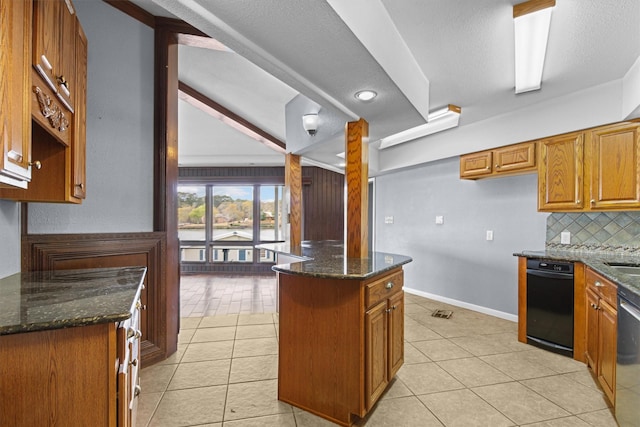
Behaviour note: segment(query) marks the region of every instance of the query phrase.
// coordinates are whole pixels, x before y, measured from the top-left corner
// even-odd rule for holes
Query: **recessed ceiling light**
[[[363,90],[356,93],[354,94],[355,98],[361,101],[366,102],[373,100],[377,95],[376,91],[370,90]]]

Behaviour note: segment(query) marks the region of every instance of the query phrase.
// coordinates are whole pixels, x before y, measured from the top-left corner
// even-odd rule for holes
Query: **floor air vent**
[[[432,314],[433,317],[436,317],[448,319],[452,316],[453,312],[449,310],[445,310],[437,309]]]

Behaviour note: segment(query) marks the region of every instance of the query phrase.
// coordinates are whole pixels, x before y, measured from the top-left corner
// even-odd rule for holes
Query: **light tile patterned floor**
[[[368,418],[359,422],[360,426],[391,426],[396,427],[461,426],[612,427],[617,426],[602,394],[583,363],[517,342],[515,323],[412,295],[406,293],[405,342],[405,363],[394,381]],[[274,312],[275,277],[243,277],[185,276],[182,280],[183,315],[178,352],[162,363],[142,369],[142,391],[137,420],[139,426],[169,427],[186,426],[286,426],[309,427],[335,425],[277,400],[277,338],[278,316]],[[454,310],[451,319],[434,318],[430,315],[436,309]]]

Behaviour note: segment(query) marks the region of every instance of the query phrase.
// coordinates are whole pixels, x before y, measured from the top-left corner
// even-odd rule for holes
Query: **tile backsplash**
[[[603,251],[621,253],[640,253],[640,212],[600,212],[598,213],[552,213],[547,218],[546,247],[553,249],[577,250],[586,251]],[[561,244],[561,235],[562,231],[569,231],[571,235],[571,241],[569,245]]]

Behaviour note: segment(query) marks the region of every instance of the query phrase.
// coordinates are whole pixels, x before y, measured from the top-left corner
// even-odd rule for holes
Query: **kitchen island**
[[[348,426],[366,415],[374,406],[404,361],[404,316],[403,265],[412,261],[411,257],[371,251],[366,258],[345,258],[343,242],[335,241],[303,242],[299,247],[290,247],[286,244],[261,245],[257,248],[270,250],[287,257],[290,263],[274,265],[273,269],[277,272],[279,303],[279,352],[278,399],[344,426]]]
[[[127,267],[72,270],[42,271],[19,273],[0,280],[0,425],[129,426],[135,418],[139,381],[140,295],[146,271],[146,267]]]

